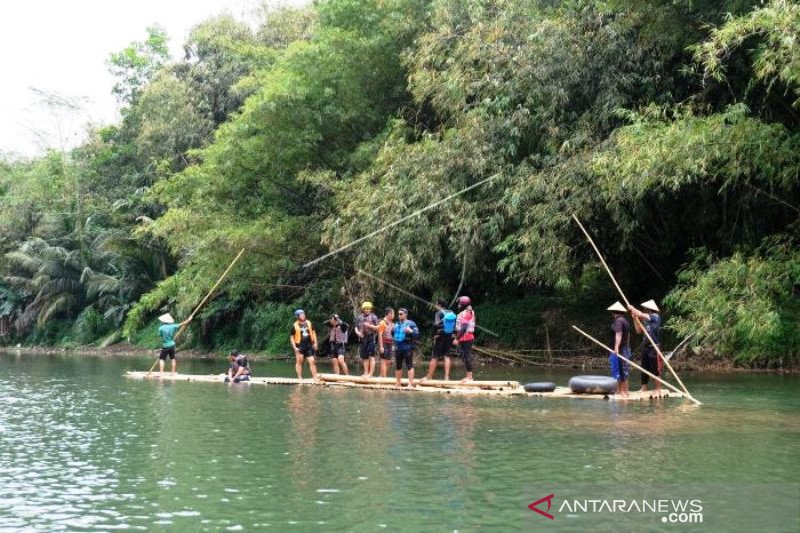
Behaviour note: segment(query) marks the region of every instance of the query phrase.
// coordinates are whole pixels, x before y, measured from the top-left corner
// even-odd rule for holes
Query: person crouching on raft
[[[419,337],[419,330],[416,324],[412,321],[408,319],[408,311],[404,308],[398,309],[398,318],[393,327],[392,332],[395,350],[395,360],[396,370],[395,375],[397,388],[402,386],[402,372],[404,364],[407,371],[409,387],[414,387],[413,346],[413,340]]]
[[[644,312],[637,310],[634,306],[629,305],[629,311],[632,316],[642,321],[645,329],[657,346],[660,348],[660,339],[661,319],[660,312],[654,300],[650,299],[640,305],[648,312]],[[656,349],[645,334],[643,339],[642,350],[642,367],[653,375],[660,377],[662,369],[663,363],[657,353]],[[646,392],[650,380],[650,376],[642,371],[641,376],[641,391]],[[660,395],[660,382],[655,380],[655,389],[656,395]]]
[[[381,361],[380,370],[380,376],[385,378],[388,374],[388,370],[394,353],[394,346],[392,334],[392,330],[395,316],[394,310],[390,307],[385,309],[385,314],[384,318],[380,320],[378,327],[378,349]]]
[[[235,350],[229,353],[230,366],[224,382],[227,383],[238,383],[248,381],[250,381],[251,373],[247,357],[246,357]]]
[[[471,350],[475,338],[474,333],[476,326],[476,318],[475,313],[471,305],[471,299],[467,296],[458,297],[459,313],[457,317],[455,326],[456,338],[453,343],[459,347],[459,351],[464,363],[466,371],[466,377],[461,381],[471,381],[474,379],[473,374],[473,367],[471,357]]]
[[[159,328],[158,332],[161,339],[162,345],[161,351],[159,357],[159,372],[163,374],[164,368],[164,362],[168,356],[171,360],[171,370],[172,374],[176,374],[176,346],[175,337],[176,333],[181,327],[190,323],[192,318],[176,324],[171,314],[167,313],[160,316],[159,320],[162,324]]]
[[[629,360],[631,359],[630,336],[630,324],[625,317],[625,309],[620,302],[616,302],[606,309],[612,312],[614,319],[611,328],[614,334],[613,343],[614,352],[609,354],[609,360],[612,377],[617,380],[617,392],[624,397],[628,396],[628,390],[629,364],[617,355],[620,354]]]
[[[372,377],[375,369],[375,355],[377,346],[376,337],[376,333],[378,329],[378,317],[372,312],[373,306],[371,302],[365,301],[360,308],[362,312],[356,320],[355,331],[359,339],[359,353],[364,370],[362,377]]]
[[[295,369],[299,380],[302,380],[303,360],[307,358],[313,379],[317,379],[317,371],[315,361],[315,355],[318,348],[316,334],[310,321],[306,319],[305,312],[301,309],[297,309],[294,314],[296,319],[290,331],[290,342],[296,357]]]
[[[439,359],[444,359],[444,379],[449,380],[451,365],[450,351],[454,343],[454,333],[457,320],[457,316],[447,308],[447,303],[441,299],[435,304],[436,312],[434,318],[434,331],[432,356],[430,361],[427,375],[422,378],[424,380],[433,379]]]
[[[339,374],[340,367],[343,375],[348,375],[349,371],[345,359],[345,355],[348,341],[349,325],[345,322],[341,320],[338,314],[333,314],[329,321],[330,328],[329,335],[329,339],[331,358],[334,373]]]

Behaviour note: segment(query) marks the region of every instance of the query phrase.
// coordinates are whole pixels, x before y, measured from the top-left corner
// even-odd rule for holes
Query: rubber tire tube
[[[553,382],[534,382],[532,383],[528,383],[522,386],[526,392],[552,392],[555,390],[556,386]]]
[[[574,376],[569,381],[569,388],[575,393],[614,394],[617,389],[617,380],[607,376],[584,375],[582,376]]]

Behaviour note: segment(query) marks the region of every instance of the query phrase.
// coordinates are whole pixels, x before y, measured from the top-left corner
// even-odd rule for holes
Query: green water
[[[0,530],[100,530],[131,529],[201,531],[268,529],[278,531],[511,531],[523,529],[520,500],[528,484],[577,480],[622,483],[728,483],[797,481],[800,456],[800,378],[770,375],[687,376],[686,385],[706,404],[699,409],[683,401],[626,404],[600,401],[521,398],[465,398],[380,391],[281,386],[227,386],[220,384],[142,382],[123,378],[125,369],[147,369],[151,360],[0,354]],[[566,383],[569,374],[494,371],[489,376]],[[257,363],[255,373],[291,376],[294,369],[286,363]],[[181,361],[182,373],[221,372],[220,364]]]

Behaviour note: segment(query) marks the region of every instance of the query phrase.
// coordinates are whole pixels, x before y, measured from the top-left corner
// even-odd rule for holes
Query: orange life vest
[[[293,338],[295,345],[299,346],[301,343],[305,342],[309,344],[316,344],[316,335],[312,325],[308,319],[303,323],[308,326],[306,330],[307,334],[306,338],[303,335],[303,328],[299,320],[294,322],[294,331]]]

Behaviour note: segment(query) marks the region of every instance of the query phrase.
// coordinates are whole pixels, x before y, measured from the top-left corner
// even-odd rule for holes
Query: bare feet
[[[397,388],[401,388],[402,386],[401,382],[399,381],[398,380],[395,384],[396,389]]]

